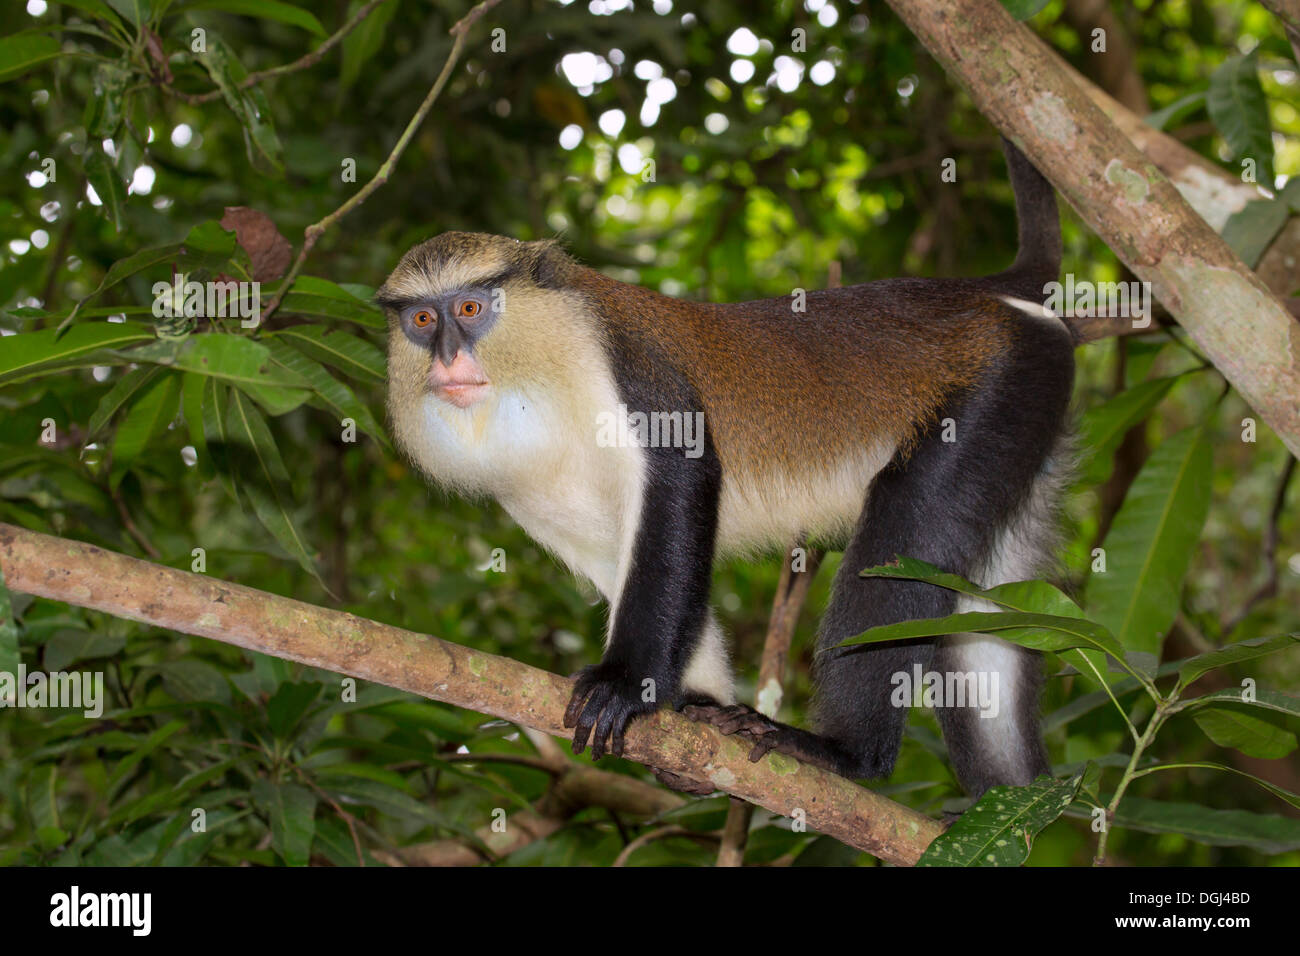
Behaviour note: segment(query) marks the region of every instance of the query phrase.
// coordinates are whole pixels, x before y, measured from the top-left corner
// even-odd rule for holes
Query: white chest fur
[[[423,398],[419,410],[418,446],[409,449],[419,465],[437,481],[472,494],[487,494],[497,499],[526,532],[575,571],[590,579],[608,599],[616,595],[625,570],[619,563],[639,519],[642,458],[638,449],[599,447],[596,421],[588,414],[576,415],[550,397],[521,390],[502,390],[489,396],[481,405],[458,410],[432,395]],[[588,396],[586,408],[600,407]],[[604,397],[613,405],[613,394]]]

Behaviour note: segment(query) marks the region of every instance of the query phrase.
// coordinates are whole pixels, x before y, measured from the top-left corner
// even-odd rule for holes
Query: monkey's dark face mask
[[[457,290],[435,299],[405,304],[400,310],[401,327],[407,338],[416,345],[430,350],[436,359],[448,366],[452,364],[458,351],[472,352],[475,345],[491,328],[499,316],[489,289]]]

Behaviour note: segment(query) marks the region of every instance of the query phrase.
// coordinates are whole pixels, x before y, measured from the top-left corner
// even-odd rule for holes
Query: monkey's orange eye
[[[413,324],[418,328],[425,328],[432,324],[434,317],[430,311],[426,310],[422,310],[415,313],[412,317]]]
[[[461,304],[460,313],[462,316],[472,318],[478,316],[481,310],[481,304],[474,300],[467,300]]]

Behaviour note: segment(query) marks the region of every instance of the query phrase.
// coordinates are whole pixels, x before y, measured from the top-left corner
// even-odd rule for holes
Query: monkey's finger
[[[731,735],[741,732],[761,733],[765,727],[761,715],[744,705],[735,705],[726,709],[715,725],[725,734]]]
[[[749,755],[750,762],[757,762],[763,758],[768,753],[775,749],[775,744],[769,741],[765,738],[759,738],[754,744]]]
[[[567,729],[575,726],[582,711],[583,705],[597,684],[584,672],[579,672],[576,682],[564,715],[563,724]]]
[[[632,718],[629,717],[619,722],[614,731],[611,747],[611,752],[614,756],[623,757],[625,741],[624,736],[626,728],[630,723]]]
[[[612,734],[619,733],[629,716],[628,707],[615,697],[604,709],[597,725],[592,743],[592,759],[598,759],[605,754],[607,745]],[[620,745],[617,751],[621,752]]]
[[[594,726],[605,706],[608,699],[608,689],[606,685],[598,685],[592,689],[591,696],[582,707],[581,714],[576,721],[572,749],[575,754],[580,754],[586,746]],[[593,759],[597,759],[601,755],[597,751],[596,746],[597,742],[593,741]]]

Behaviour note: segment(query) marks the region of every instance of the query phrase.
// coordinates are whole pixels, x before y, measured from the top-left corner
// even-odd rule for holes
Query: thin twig
[[[805,541],[796,541],[786,553],[769,620],[760,666],[755,705],[757,710],[775,719],[781,703],[788,655],[797,621],[811,584],[825,553],[808,547]],[[752,805],[734,797],[730,802],[716,865],[722,867],[741,867],[753,810]],[[792,551],[800,547],[806,548],[807,566],[803,571],[793,572]],[[832,288],[840,285],[837,267],[831,277]]]
[[[389,0],[372,0],[360,8],[352,18],[318,47],[291,63],[250,73],[238,84],[237,89],[248,89],[265,79],[306,69],[316,64],[378,6]],[[224,91],[215,89],[199,94],[186,93],[162,83],[162,89],[169,94],[191,105],[197,105],[221,99]]]
[[[325,801],[346,824],[350,833],[358,860],[358,866],[365,867],[364,855],[355,824],[356,818],[345,810],[300,767],[291,763],[289,765],[303,780],[314,791]]]
[[[160,553],[139,529],[133,520],[119,490],[114,490],[111,496],[116,506],[125,529],[141,548],[152,558],[156,561],[161,559]]]
[[[439,755],[438,759],[451,763],[502,763],[520,766],[538,770],[554,775],[563,772],[563,768],[557,768],[544,758],[526,754],[496,753],[454,753]]]

